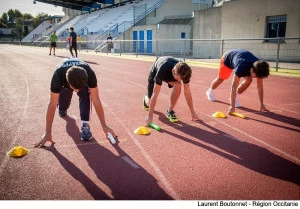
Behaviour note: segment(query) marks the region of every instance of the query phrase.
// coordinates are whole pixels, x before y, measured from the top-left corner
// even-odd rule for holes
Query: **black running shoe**
[[[166,116],[170,121],[171,122],[178,122],[177,116],[176,116],[174,111],[172,110],[167,110],[167,112]]]
[[[59,116],[62,117],[66,116],[67,115],[67,111],[59,110]]]

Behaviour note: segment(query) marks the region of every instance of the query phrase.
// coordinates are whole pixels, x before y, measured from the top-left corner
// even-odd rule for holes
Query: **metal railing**
[[[163,56],[173,56],[184,60],[187,59],[208,59],[206,60],[220,59],[223,53],[230,49],[241,48],[248,50],[260,59],[262,59],[274,63],[273,67],[277,70],[281,68],[300,69],[300,43],[300,37],[288,38],[242,39],[170,39],[136,40],[113,40],[114,48],[113,52],[121,56],[123,54],[131,54],[137,56],[141,55],[156,56],[156,57]],[[95,40],[82,41],[82,50],[89,51],[94,51],[95,48],[89,46],[95,45]],[[50,42],[35,42],[31,43],[9,42],[15,44],[49,47]],[[66,47],[66,42],[62,41],[57,43],[57,47],[62,49]],[[106,37],[105,39],[96,41],[106,43]],[[101,53],[108,53],[104,49]],[[283,63],[288,63],[287,65],[283,65]]]

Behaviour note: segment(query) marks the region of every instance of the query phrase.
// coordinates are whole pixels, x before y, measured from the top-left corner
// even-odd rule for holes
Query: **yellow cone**
[[[13,157],[21,157],[25,155],[29,152],[29,150],[21,146],[16,146],[12,148],[7,154],[8,156]]]
[[[150,132],[146,127],[142,126],[143,127],[140,127],[135,130],[134,131],[135,134],[142,135],[146,135],[150,134]]]
[[[223,112],[219,111],[215,112],[212,116],[216,118],[226,118],[227,117]]]

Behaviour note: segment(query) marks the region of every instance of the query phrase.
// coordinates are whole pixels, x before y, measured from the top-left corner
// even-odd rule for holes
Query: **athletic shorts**
[[[56,47],[56,42],[51,42],[51,47]]]
[[[230,76],[233,70],[233,69],[230,68],[226,66],[224,62],[225,56],[225,54],[223,54],[223,56],[221,58],[219,70],[219,78],[223,79],[224,80],[228,79]]]

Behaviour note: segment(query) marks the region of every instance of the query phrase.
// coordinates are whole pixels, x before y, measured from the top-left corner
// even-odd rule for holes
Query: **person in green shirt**
[[[53,33],[50,37],[50,43],[51,41],[50,46],[50,51],[49,55],[51,55],[52,49],[53,47],[53,55],[55,55],[55,51],[57,39],[56,31],[53,31]]]

